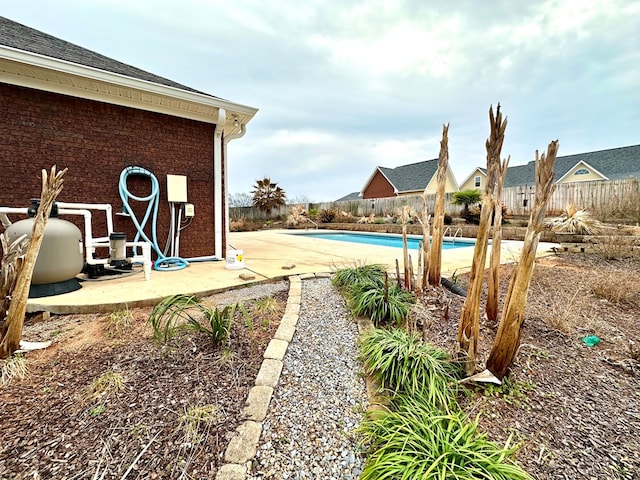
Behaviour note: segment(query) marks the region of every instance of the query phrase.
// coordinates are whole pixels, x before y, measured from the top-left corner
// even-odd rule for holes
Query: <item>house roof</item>
[[[580,162],[584,162],[611,180],[623,179],[631,177],[640,178],[640,145],[623,147],[560,157],[556,158],[555,171],[555,179],[558,180],[568,173],[574,166]]]
[[[111,103],[213,123],[225,122],[225,131],[229,132],[247,123],[256,113],[257,109],[225,100],[110,58],[95,52],[0,16],[0,82]],[[226,115],[221,116],[221,108]]]
[[[338,202],[345,201],[361,200],[360,192],[356,191],[342,197],[334,201]]]
[[[576,166],[582,162],[610,180],[615,180],[629,178],[640,178],[640,145],[635,145],[592,152],[557,157],[554,166],[554,177],[556,182],[560,180]],[[504,188],[526,185],[534,185],[535,180],[535,160],[524,165],[512,166],[508,167]],[[481,169],[486,175],[486,170]],[[479,170],[475,168],[474,173]]]
[[[381,172],[394,188],[397,193],[417,191],[421,191],[425,189],[437,171],[438,165],[438,159],[434,159],[400,166],[394,168],[380,167],[376,169]],[[365,187],[365,188],[371,180],[370,178]]]

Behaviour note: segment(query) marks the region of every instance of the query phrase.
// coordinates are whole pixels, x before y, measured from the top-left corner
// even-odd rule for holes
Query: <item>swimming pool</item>
[[[389,247],[402,248],[402,236],[393,234],[344,232],[320,232],[308,233],[292,233],[292,235],[298,235],[306,237],[347,242]],[[472,239],[458,239],[454,241],[450,240],[443,240],[442,249],[453,249],[474,246],[476,241]],[[418,250],[421,237],[415,235],[407,236],[408,249]]]

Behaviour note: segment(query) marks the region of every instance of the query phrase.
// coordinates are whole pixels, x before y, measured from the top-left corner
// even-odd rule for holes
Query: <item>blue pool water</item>
[[[294,234],[307,237],[348,242],[391,247],[402,248],[402,238],[400,235],[382,234],[368,234],[340,232],[338,233],[312,233]],[[476,241],[467,239],[456,239],[455,242],[451,241],[443,241],[442,249],[452,249],[473,246]],[[407,237],[408,248],[418,250],[420,239],[413,237]]]

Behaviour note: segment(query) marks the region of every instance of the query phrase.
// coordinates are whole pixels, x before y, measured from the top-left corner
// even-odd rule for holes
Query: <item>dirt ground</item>
[[[516,458],[527,471],[539,480],[556,479],[640,479],[640,316],[640,264],[637,260],[607,261],[582,254],[561,254],[537,260],[529,294],[521,345],[507,383],[503,387],[469,388],[462,404],[472,417],[480,413],[480,427],[494,440],[502,443],[511,435],[514,442],[521,445]],[[450,350],[457,334],[457,326],[464,299],[447,295],[451,301],[447,320],[436,314],[423,315],[427,320],[426,335],[429,341]],[[482,371],[497,329],[484,319],[481,324],[477,371]],[[503,269],[502,293],[506,292],[511,265]],[[582,340],[589,336],[597,336],[600,342],[591,348]],[[466,286],[467,276],[460,276],[459,285]]]
[[[153,343],[147,320],[150,309],[134,309],[132,323],[118,334],[114,318],[107,315],[70,315],[26,323],[26,340],[55,340],[51,348],[26,354],[28,375],[22,380],[16,378],[0,387],[0,479],[120,479],[194,479],[213,478],[230,434],[240,422],[240,413],[261,362],[263,350],[277,327],[277,318],[264,319],[240,314],[234,323],[230,345],[213,349],[205,337],[190,336],[163,348]],[[606,261],[583,255],[562,254],[538,260],[530,291],[522,342],[507,385],[489,389],[469,388],[462,402],[471,415],[481,414],[480,425],[494,441],[504,442],[509,435],[522,445],[516,456],[520,464],[537,479],[637,479],[640,467],[640,261]],[[419,323],[424,325],[427,339],[451,351],[463,299],[445,290],[440,297],[449,305],[446,319],[434,306],[421,309]],[[496,328],[482,322],[478,368],[483,368]],[[121,388],[111,393],[108,387],[96,388],[99,379],[114,378],[122,378]],[[601,341],[591,348],[581,340],[592,334]],[[510,266],[503,268],[503,291],[507,287]],[[192,422],[186,413],[195,411],[201,422]],[[457,282],[464,287],[467,278],[462,274]],[[286,302],[286,292],[276,296],[280,302]],[[197,407],[213,406],[210,410],[193,410]]]
[[[241,421],[241,410],[261,364],[264,350],[278,326],[287,299],[288,283],[282,282],[282,290],[275,295],[267,311],[254,301],[243,302],[245,312],[237,311],[228,344],[214,349],[206,336],[188,334],[162,347],[153,342],[153,331],[148,322],[150,309],[132,309],[132,322],[117,332],[116,320],[108,315],[78,315],[58,316],[46,321],[26,323],[23,339],[35,341],[53,338],[54,344],[47,349],[26,353],[29,374],[22,382],[16,379],[0,388],[0,424],[3,434],[0,444],[0,479],[121,479],[129,470],[126,479],[201,479],[214,477],[230,437]],[[213,296],[203,300],[211,305],[226,304],[223,298]],[[108,388],[120,384],[121,389]]]

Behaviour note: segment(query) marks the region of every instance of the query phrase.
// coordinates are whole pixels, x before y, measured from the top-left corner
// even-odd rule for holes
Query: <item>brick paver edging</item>
[[[273,392],[279,380],[283,365],[283,361],[289,344],[293,338],[298,320],[301,300],[301,281],[305,279],[324,278],[330,277],[331,273],[312,273],[288,277],[290,284],[287,305],[279,326],[265,351],[262,365],[256,377],[255,384],[249,392],[243,412],[246,419],[236,430],[228,445],[224,455],[224,465],[217,471],[216,480],[245,480],[251,469],[251,463],[257,451],[258,444],[262,431],[262,422],[266,416]]]

